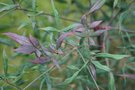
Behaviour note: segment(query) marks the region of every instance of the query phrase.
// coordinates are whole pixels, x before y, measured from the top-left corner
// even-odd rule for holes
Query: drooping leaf
[[[98,26],[102,23],[102,20],[98,21],[95,21],[91,23],[88,24],[90,28],[94,28]]]
[[[103,6],[106,1],[107,0],[97,0],[97,1],[92,7],[89,12],[90,13],[91,13],[99,9]]]
[[[6,35],[18,43],[22,45],[31,45],[31,44],[28,39],[29,38],[24,37],[26,36],[21,36],[17,34],[9,32],[3,34]]]
[[[106,65],[102,65],[99,61],[92,61],[92,62],[95,66],[96,67],[102,70],[108,71],[108,72],[112,70],[107,66]]]
[[[39,57],[33,60],[30,61],[34,64],[43,64],[50,61],[51,59],[48,57]]]
[[[62,34],[58,39],[56,43],[56,49],[58,49],[61,45],[64,39],[70,36],[72,36],[76,33],[72,32],[69,32]]]
[[[34,47],[30,45],[23,45],[19,47],[20,48],[15,49],[16,52],[26,54],[31,54],[36,51],[35,47]]]
[[[125,58],[130,56],[128,55],[123,55],[115,54],[103,53],[99,53],[95,55],[98,57],[107,58],[111,58],[117,60],[118,60]]]

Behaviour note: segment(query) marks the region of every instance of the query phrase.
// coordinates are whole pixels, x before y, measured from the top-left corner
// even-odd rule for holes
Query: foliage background
[[[48,47],[50,42],[55,43],[55,42],[59,35],[57,33],[53,33],[55,38],[51,41],[50,34],[38,29],[40,28],[51,27],[58,28],[56,29],[61,30],[68,26],[81,21],[82,14],[83,15],[90,10],[91,4],[93,5],[97,0],[54,0],[55,6],[59,14],[59,17],[56,16],[57,22],[54,18],[55,14],[50,0],[14,0],[18,2],[21,2],[20,7],[21,5],[22,10],[18,10],[9,6],[14,5],[13,0],[0,0],[0,52],[1,50],[0,57],[0,73],[3,74],[3,56],[2,52],[5,50],[9,59],[8,64],[8,71],[11,75],[10,78],[17,81],[13,83],[23,88],[30,83],[42,73],[48,69],[46,66],[40,65],[32,65],[28,62],[35,56],[33,56],[18,54],[13,51],[13,48],[18,47],[18,44],[15,43],[1,33],[8,32],[14,32],[19,34],[28,36],[31,34],[37,38],[41,42]],[[118,61],[111,61],[110,67],[114,69],[114,73],[116,89],[121,90],[134,90],[135,86],[134,85],[134,79],[129,76],[126,78],[115,76],[115,74],[120,73],[126,73],[134,75],[135,59],[135,44],[135,37],[134,33],[126,33],[120,32],[118,29],[113,31],[113,30],[109,32],[110,36],[113,39],[109,43],[109,53],[117,54],[118,53],[122,54],[131,55],[131,57],[127,59]],[[112,26],[117,27],[124,27],[124,29],[134,31],[135,26],[135,4],[134,0],[106,0],[106,2],[101,9],[96,12],[92,15],[93,20],[103,20],[105,25],[109,23],[111,19],[112,19]],[[61,66],[63,70],[59,71],[58,69],[53,70],[52,72],[38,80],[26,90],[38,90],[43,84],[43,90],[80,90],[90,90],[87,88],[94,88],[92,90],[96,90],[95,85],[94,87],[93,82],[89,82],[88,86],[82,82],[76,80],[72,83],[66,86],[58,87],[54,85],[50,84],[52,79],[56,83],[62,82],[67,77],[71,76],[75,71],[73,70],[67,69],[67,66],[71,64],[79,66],[81,62],[77,62],[79,64],[76,64],[77,57],[77,52],[74,52],[67,57],[66,58],[67,62]],[[109,90],[108,85],[106,86],[109,77],[106,79],[107,73],[103,73],[99,70],[97,74],[97,81],[100,87],[101,84],[101,90]],[[1,90],[15,90],[14,85],[13,87],[6,83],[1,80],[0,85]],[[23,72],[21,78],[15,75],[19,72]],[[11,7],[7,10],[1,10],[6,6],[3,4],[8,4],[7,7]],[[116,18],[112,18],[112,12],[115,16],[119,10],[119,12]],[[80,78],[87,73],[83,74],[82,70]],[[114,1],[117,4],[114,8]],[[58,18],[62,16],[62,19]],[[26,9],[29,10],[30,11],[26,11]],[[77,40],[73,38],[74,41]],[[24,67],[26,69],[23,71]],[[45,78],[46,82],[44,80]]]

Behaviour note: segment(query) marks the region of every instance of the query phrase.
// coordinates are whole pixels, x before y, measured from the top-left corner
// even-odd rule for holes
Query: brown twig
[[[19,90],[23,90],[21,88],[9,82],[8,80],[1,77],[1,80],[11,86]]]
[[[59,18],[61,19],[72,22],[79,23],[81,23],[79,21],[75,20],[62,17]],[[28,12],[32,12],[39,13],[39,12],[26,9],[22,8],[17,9],[15,10],[20,10]],[[39,15],[43,15],[47,16],[56,17],[53,15],[48,13],[42,12],[44,13],[40,13]]]

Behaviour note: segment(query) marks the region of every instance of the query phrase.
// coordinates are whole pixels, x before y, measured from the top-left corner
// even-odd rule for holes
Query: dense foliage
[[[135,69],[135,33],[134,29],[135,19],[135,1],[133,0],[9,0],[0,0],[0,26],[1,34],[0,41],[1,45],[2,57],[0,63],[0,73],[0,89],[3,90],[133,90],[135,82],[134,83],[135,75],[134,73]]]

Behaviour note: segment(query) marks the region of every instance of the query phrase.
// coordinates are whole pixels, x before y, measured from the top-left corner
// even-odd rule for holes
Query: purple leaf
[[[135,74],[117,74],[117,75],[122,77],[131,79],[135,79]]]
[[[51,44],[48,50],[49,52],[57,54],[62,54],[60,55],[65,54],[60,50],[56,50],[54,46],[52,45]]]
[[[92,7],[89,12],[90,13],[91,13],[99,9],[103,6],[106,1],[107,0],[97,0],[97,1]]]
[[[107,31],[105,30],[97,30],[99,31],[95,31],[93,34],[94,36],[98,36]]]
[[[17,34],[9,32],[3,34],[6,35],[17,42],[18,43],[22,45],[31,45],[28,39],[29,38],[24,37],[26,36],[21,36]]]
[[[34,64],[43,64],[50,61],[51,59],[48,57],[39,57],[34,60],[32,60],[30,61]]]
[[[89,66],[92,74],[95,80],[96,80],[96,66],[95,68],[94,64],[92,64]]]
[[[38,57],[40,57],[42,53],[41,53],[37,48],[35,52]]]
[[[73,31],[81,33],[86,30],[82,27],[81,27],[76,29]]]
[[[59,69],[60,69],[60,67],[58,61],[55,59],[53,59],[53,62],[55,66]]]
[[[32,46],[30,45],[25,45],[21,46],[19,48],[15,49],[16,52],[26,54],[33,54],[31,53],[35,52],[36,49]]]
[[[89,42],[91,46],[96,46],[96,44],[94,40],[95,39],[89,38]]]
[[[91,23],[89,23],[89,27],[92,28],[94,28],[98,26],[102,23],[102,20],[98,21],[95,21]]]
[[[56,44],[56,49],[58,49],[61,45],[64,39],[70,36],[72,36],[76,33],[74,32],[69,32],[62,34],[58,39],[56,43],[57,45]]]
[[[30,43],[35,47],[38,47],[39,45],[39,41],[35,38],[30,35],[29,38]]]
[[[94,32],[95,30],[94,35],[97,36],[98,36],[107,31],[112,29],[112,27],[108,26],[97,26],[96,28],[95,26]]]

